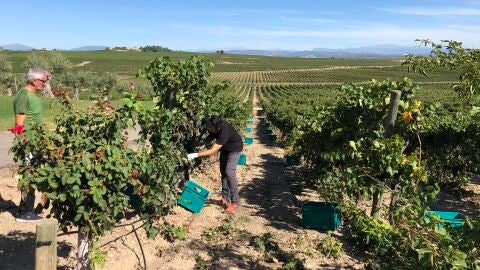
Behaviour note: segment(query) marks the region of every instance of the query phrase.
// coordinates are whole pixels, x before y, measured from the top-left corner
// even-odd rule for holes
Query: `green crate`
[[[252,128],[245,128],[244,131],[246,133],[251,133],[252,132]]]
[[[249,116],[247,120],[252,120],[253,121],[254,120],[253,116]]]
[[[342,222],[341,217],[341,213],[339,207],[334,204],[325,202],[315,202],[311,201],[304,204],[301,209],[302,215],[302,223],[305,228],[322,230],[323,231],[333,231],[337,229],[341,226]]]
[[[253,138],[249,137],[246,137],[244,140],[245,144],[253,144]]]
[[[425,215],[427,218],[433,215],[435,215],[446,221],[453,228],[462,226],[463,225],[464,215],[458,212],[452,211],[427,211]],[[438,229],[442,230],[444,225],[440,224]]]
[[[300,162],[299,157],[295,156],[288,155],[285,157],[287,165],[294,166],[296,166],[300,164]]]
[[[246,154],[242,153],[240,156],[240,157],[237,163],[239,165],[246,165],[247,159],[247,158]]]
[[[188,210],[194,213],[199,213],[204,206],[208,198],[209,192],[208,190],[191,180],[189,180],[186,184],[184,189],[178,200],[178,204],[182,206]]]
[[[254,121],[252,120],[247,120],[247,124],[250,124],[248,125],[254,124]]]

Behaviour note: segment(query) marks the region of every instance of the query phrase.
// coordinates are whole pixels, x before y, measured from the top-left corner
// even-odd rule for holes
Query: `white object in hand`
[[[188,155],[187,153],[187,158],[188,160],[192,160],[198,157],[199,156],[198,153],[189,153]]]

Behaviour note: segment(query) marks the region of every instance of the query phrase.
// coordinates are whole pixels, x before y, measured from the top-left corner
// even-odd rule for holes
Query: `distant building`
[[[118,46],[114,47],[107,47],[106,50],[113,51],[136,51],[140,52],[141,50],[140,48],[136,47],[130,47],[130,48],[123,46]]]

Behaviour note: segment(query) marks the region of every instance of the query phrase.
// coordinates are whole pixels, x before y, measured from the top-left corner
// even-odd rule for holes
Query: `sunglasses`
[[[44,84],[48,81],[48,79],[44,80],[38,79],[35,80],[40,81]]]

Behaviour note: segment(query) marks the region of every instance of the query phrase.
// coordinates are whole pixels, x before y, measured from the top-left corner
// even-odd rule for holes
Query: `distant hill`
[[[4,49],[2,50],[17,51],[28,51],[34,49],[34,47],[32,47],[18,43],[14,43],[16,44],[0,45],[0,47]]]
[[[403,54],[407,54],[426,55],[430,53],[431,49],[417,46],[403,46],[388,44],[382,44],[384,45],[367,46],[365,47],[339,49],[323,48],[315,48],[311,50],[298,51],[288,50],[258,50],[238,49],[226,50],[225,53],[237,54],[258,55],[269,56],[292,57],[314,58],[327,57],[342,57],[365,58],[388,58],[399,57]]]
[[[83,47],[74,48],[69,51],[99,51],[106,50],[107,47],[105,46],[81,46]]]

